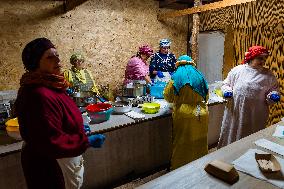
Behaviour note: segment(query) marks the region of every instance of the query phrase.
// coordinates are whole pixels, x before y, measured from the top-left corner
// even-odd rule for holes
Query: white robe
[[[266,68],[259,69],[255,69],[246,64],[234,67],[229,73],[226,79],[225,79],[221,88],[223,92],[233,90],[233,98],[230,99],[225,108],[219,141],[218,148],[220,148],[240,139],[258,131],[265,128],[266,124],[269,114],[269,106],[272,102],[267,98],[268,94],[272,91],[278,91],[278,83],[276,78],[270,70]]]

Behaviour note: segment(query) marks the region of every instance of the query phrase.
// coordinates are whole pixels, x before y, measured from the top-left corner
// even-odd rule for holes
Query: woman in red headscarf
[[[229,100],[225,108],[220,136],[218,146],[220,148],[260,130],[265,128],[267,119],[269,114],[269,105],[278,102],[280,98],[277,79],[269,69],[263,67],[267,57],[269,54],[268,50],[261,46],[252,46],[245,54],[245,59],[242,64],[235,67],[230,71],[223,83],[222,90],[225,98]]]
[[[132,81],[133,80],[144,80],[148,83],[151,83],[151,80],[149,74],[149,66],[147,62],[148,58],[153,54],[153,51],[151,47],[147,45],[144,45],[140,46],[136,56],[133,56],[129,61],[126,67],[125,74],[125,81],[124,83],[126,84]]]

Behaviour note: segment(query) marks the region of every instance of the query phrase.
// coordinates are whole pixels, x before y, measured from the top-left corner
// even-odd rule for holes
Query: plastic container
[[[6,127],[6,130],[8,135],[13,138],[17,140],[21,140],[22,139],[20,134],[19,127],[18,119],[16,118],[14,118],[9,120],[5,123]]]
[[[113,111],[112,105],[111,104],[103,103],[99,103],[97,104],[91,104],[86,107],[86,110],[89,118],[91,119],[90,124],[96,123],[100,123],[109,120],[110,116]]]
[[[255,158],[259,167],[262,172],[268,173],[272,173],[277,172],[281,170],[281,166],[280,164],[275,157],[271,154],[261,154],[255,153]]]
[[[121,114],[131,111],[132,107],[132,104],[127,102],[118,101],[116,102],[115,102],[112,104],[113,106],[114,113],[119,114]]]
[[[160,108],[160,104],[158,103],[145,103],[142,105],[142,109],[145,113],[150,114],[154,114],[158,112]]]
[[[156,82],[158,83],[154,83],[150,88],[150,95],[158,99],[163,99],[164,97],[163,92],[165,88],[167,83],[163,82]]]

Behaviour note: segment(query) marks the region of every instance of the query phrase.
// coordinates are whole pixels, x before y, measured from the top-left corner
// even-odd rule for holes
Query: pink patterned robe
[[[149,65],[146,64],[143,60],[138,57],[134,57],[130,59],[126,67],[125,74],[125,82],[123,83],[128,83],[132,80],[144,80],[145,78],[145,76],[149,75]]]

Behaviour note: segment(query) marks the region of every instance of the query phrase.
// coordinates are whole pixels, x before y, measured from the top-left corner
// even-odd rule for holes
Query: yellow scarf
[[[84,84],[88,83],[87,82],[87,81],[84,69],[78,70],[77,68],[73,67],[71,68],[74,73],[75,73],[75,77]],[[72,78],[72,75],[71,76]]]
[[[74,67],[72,67],[71,70],[66,70],[64,73],[64,76],[67,81],[72,84],[73,83],[73,79],[71,71],[72,70],[75,74],[75,77],[79,79],[78,80],[85,84],[87,83],[86,75],[84,69],[79,70]],[[93,86],[94,85],[91,90],[96,93],[99,94],[99,91],[96,85],[92,75],[91,72],[89,72],[86,68],[86,70],[90,76],[93,82]]]

